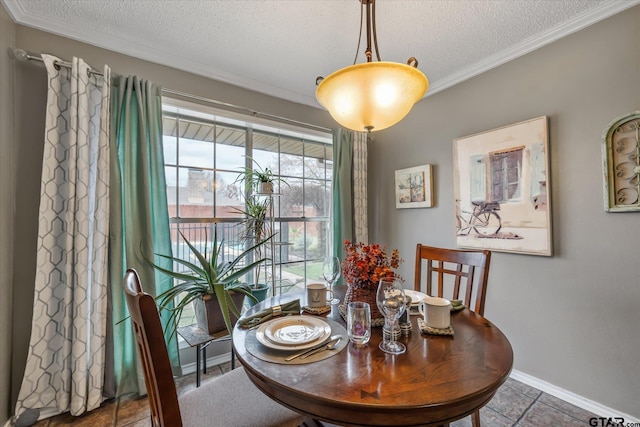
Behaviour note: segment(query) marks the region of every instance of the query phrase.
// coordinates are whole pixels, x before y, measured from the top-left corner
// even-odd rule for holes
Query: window
[[[491,183],[491,201],[498,202],[504,202],[519,199],[521,196],[521,191],[520,184],[522,168],[523,148],[516,148],[506,151],[490,153]]]
[[[238,116],[210,111],[205,107],[191,104],[187,105],[165,98],[163,109],[163,124],[165,167],[170,222],[174,256],[189,260],[190,252],[179,235],[180,230],[198,249],[204,249],[206,241],[210,246],[216,228],[219,242],[224,239],[224,255],[229,261],[249,244],[241,239],[244,204],[243,189],[236,179],[245,166],[251,166],[253,158],[262,168],[267,167],[287,183],[274,182],[276,195],[271,197],[273,226],[276,235],[267,255],[271,260],[265,267],[268,284],[275,284],[276,293],[302,288],[307,280],[318,280],[321,276],[322,260],[331,250],[331,234],[329,229],[332,167],[331,134],[312,134],[303,129],[282,128],[277,125],[238,120]],[[193,319],[182,319],[183,324],[193,323]]]

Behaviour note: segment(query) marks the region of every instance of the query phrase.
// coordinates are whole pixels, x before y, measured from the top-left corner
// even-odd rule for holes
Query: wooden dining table
[[[370,343],[358,349],[351,344],[333,356],[313,363],[290,365],[269,362],[256,357],[247,351],[245,340],[249,331],[236,325],[233,332],[233,343],[238,358],[250,379],[261,391],[283,405],[315,419],[346,426],[428,426],[443,425],[466,416],[487,404],[511,372],[513,361],[513,351],[505,335],[487,319],[465,308],[451,315],[451,324],[454,330],[454,336],[429,335],[419,332],[416,315],[411,316],[412,332],[398,339],[408,347],[404,354],[390,356],[377,348],[382,338],[382,327],[373,328]],[[299,298],[303,307],[306,303],[305,292],[293,292],[270,298],[252,308],[244,316],[250,315],[260,310]],[[335,304],[327,317],[344,324]]]

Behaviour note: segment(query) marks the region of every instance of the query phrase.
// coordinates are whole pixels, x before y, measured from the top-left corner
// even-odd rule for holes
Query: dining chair
[[[433,247],[417,244],[416,253],[415,278],[414,287],[415,291],[421,291],[421,283],[426,283],[426,294],[451,299],[462,299],[463,303],[471,310],[484,316],[484,309],[491,254],[489,250],[458,250]],[[436,279],[437,289],[433,291],[434,279]],[[423,264],[426,264],[426,269],[423,269]]]
[[[145,382],[149,399],[152,427],[174,427],[189,426],[198,427],[210,425],[234,427],[243,426],[279,426],[295,427],[303,423],[304,417],[280,405],[263,394],[248,378],[243,368],[238,368],[211,381],[196,389],[178,397],[160,319],[154,298],[143,291],[138,274],[134,269],[127,269],[124,278],[124,289],[134,331],[135,338],[142,362]]]
[[[426,286],[425,290],[427,295],[442,297],[450,299],[462,299],[464,304],[471,310],[481,315],[484,315],[484,308],[491,254],[489,250],[457,250],[433,247],[417,244],[414,289],[421,292],[421,284],[423,280],[423,264],[426,264],[425,279]],[[480,413],[478,409],[471,415],[473,427],[480,427]],[[437,283],[437,290],[433,293],[434,277]]]

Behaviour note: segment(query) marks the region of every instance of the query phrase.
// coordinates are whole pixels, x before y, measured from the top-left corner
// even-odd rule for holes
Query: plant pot
[[[268,285],[264,284],[260,284],[254,285],[256,284],[252,285],[251,286],[251,292],[254,297],[257,298],[258,302],[264,301],[266,298],[269,289]],[[249,306],[253,306],[257,303],[249,299],[248,300]]]
[[[370,311],[372,326],[382,326],[384,323],[384,316],[378,309],[376,300],[377,288],[372,289],[358,286],[348,285],[348,287],[344,299],[343,306],[346,314],[346,308],[350,302],[359,301],[368,303],[370,307]]]
[[[264,182],[260,181],[258,185],[258,192],[262,194],[272,194],[274,190],[273,183],[274,182]]]
[[[217,300],[214,296],[205,296],[204,300],[199,298],[194,301],[194,308],[197,325],[209,334],[213,334],[222,331],[226,329],[224,319]],[[231,291],[230,295],[235,306],[241,311],[244,295],[241,293]],[[232,325],[236,324],[237,317],[231,312],[229,312]]]

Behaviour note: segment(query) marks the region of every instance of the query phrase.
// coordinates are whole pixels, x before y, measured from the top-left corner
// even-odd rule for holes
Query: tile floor
[[[515,380],[508,379],[487,406],[481,409],[481,418],[483,427],[537,427],[558,426],[569,427],[578,426],[583,427],[589,425],[589,418],[597,415],[591,413]],[[73,417],[65,414],[35,423],[35,427],[50,427],[71,425],[79,427],[150,427],[148,403],[146,397],[125,396],[119,399],[105,402],[100,408],[80,417]],[[178,393],[181,394],[195,388],[195,374],[191,374],[177,380]],[[230,363],[207,368],[207,374],[203,376],[202,382],[210,381],[230,369]],[[452,427],[471,427],[471,419],[467,417],[451,424]],[[328,427],[333,425],[324,424]]]

